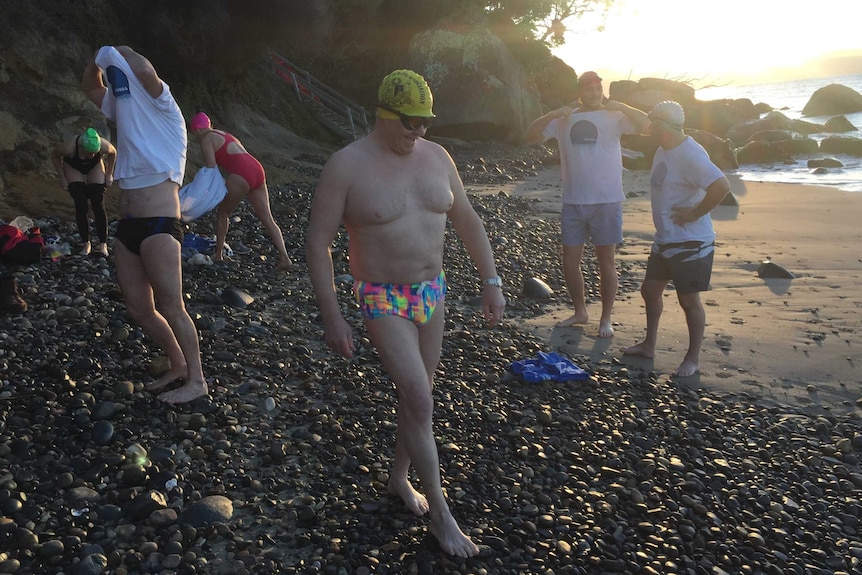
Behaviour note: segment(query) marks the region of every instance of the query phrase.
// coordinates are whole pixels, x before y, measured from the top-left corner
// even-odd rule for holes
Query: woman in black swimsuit
[[[83,133],[56,146],[52,154],[52,161],[59,176],[62,189],[70,194],[75,204],[76,222],[83,245],[81,255],[88,255],[91,251],[88,214],[88,202],[92,207],[96,231],[100,242],[95,248],[95,252],[107,257],[107,217],[103,205],[105,189],[112,184],[114,167],[116,160],[116,149],[109,141],[103,138],[92,128],[87,128]]]

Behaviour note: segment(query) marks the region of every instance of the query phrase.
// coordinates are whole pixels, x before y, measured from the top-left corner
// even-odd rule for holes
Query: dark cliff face
[[[61,140],[91,125],[108,136],[111,127],[79,89],[81,74],[89,57],[101,45],[129,45],[150,59],[164,81],[168,83],[186,117],[205,110],[218,126],[233,131],[267,168],[268,179],[273,185],[290,180],[292,173],[278,170],[298,154],[296,142],[311,141],[333,149],[342,143],[322,127],[298,101],[290,88],[273,74],[266,56],[273,51],[283,54],[324,82],[369,109],[373,109],[378,81],[390,70],[406,66],[408,41],[420,30],[434,26],[433,8],[392,1],[289,0],[95,0],[41,0],[37,2],[6,2],[0,20],[0,220],[26,212],[33,215],[67,208],[68,198],[39,201],[60,191],[49,157],[51,149]],[[521,61],[537,58],[530,53],[546,58],[547,49],[521,49]],[[199,161],[194,145],[189,150],[189,170],[192,174]]]
[[[37,216],[67,209],[63,198],[53,198],[59,191],[49,152],[59,141],[91,125],[108,135],[111,127],[80,90],[80,78],[88,58],[103,44],[128,44],[149,58],[171,89],[187,118],[203,109],[228,129],[237,130],[246,145],[272,164],[291,156],[290,149],[278,149],[279,135],[287,131],[296,135],[291,141],[307,139],[335,145],[333,138],[293,98],[290,89],[267,68],[266,54],[272,50],[291,52],[291,39],[322,48],[309,40],[316,33],[316,24],[327,25],[324,2],[295,1],[272,2],[223,0],[176,2],[169,0],[84,1],[46,0],[38,2],[6,3],[0,23],[0,219],[8,220],[22,212]],[[275,184],[288,176],[273,169],[271,179]],[[189,148],[190,167],[194,168],[196,149]]]

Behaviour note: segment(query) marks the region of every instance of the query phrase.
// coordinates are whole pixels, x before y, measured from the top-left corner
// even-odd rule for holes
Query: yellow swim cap
[[[86,152],[95,153],[101,149],[101,139],[98,133],[92,128],[87,128],[81,137],[80,140],[82,147]]]
[[[391,113],[381,115],[395,120],[391,112],[396,112],[405,116],[426,117],[435,117],[432,110],[433,106],[433,99],[430,88],[422,76],[411,70],[401,69],[388,74],[383,80],[378,91],[378,105],[383,110]]]

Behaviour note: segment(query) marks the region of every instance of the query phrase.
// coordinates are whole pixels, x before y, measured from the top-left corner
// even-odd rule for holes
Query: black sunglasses
[[[429,117],[409,116],[383,105],[378,103],[378,107],[394,114],[398,116],[404,128],[410,131],[416,130],[420,127],[429,128],[433,121],[433,117]]]

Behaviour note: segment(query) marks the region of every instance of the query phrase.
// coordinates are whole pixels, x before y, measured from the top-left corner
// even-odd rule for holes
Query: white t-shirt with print
[[[620,138],[623,134],[636,133],[636,127],[623,112],[604,110],[574,112],[568,116],[554,119],[548,124],[543,132],[544,139],[556,138],[560,150],[563,203],[582,205],[621,202],[625,199],[622,187],[622,160]]]
[[[706,214],[693,222],[687,223],[681,226],[674,223],[671,218],[672,208],[676,206],[692,207],[698,204],[706,195],[706,189],[725,174],[712,162],[704,148],[689,136],[681,144],[669,150],[659,147],[655,154],[650,177],[652,216],[656,231],[654,241],[658,244],[664,244],[688,241],[710,242],[716,239],[710,215]]]

